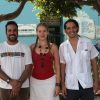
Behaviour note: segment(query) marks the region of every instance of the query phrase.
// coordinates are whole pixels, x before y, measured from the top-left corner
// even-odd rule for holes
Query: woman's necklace
[[[42,47],[40,44],[38,47],[40,50],[40,57],[41,63],[41,67],[44,67],[45,57],[46,53],[48,52],[49,48],[48,46]]]
[[[47,53],[49,48],[47,47],[49,46],[42,47],[40,44],[39,46],[40,52],[40,56],[42,54],[43,55]]]

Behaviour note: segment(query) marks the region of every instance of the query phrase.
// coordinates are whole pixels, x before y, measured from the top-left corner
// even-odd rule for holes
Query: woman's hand
[[[60,92],[60,86],[56,86],[55,89],[55,96],[58,96]]]

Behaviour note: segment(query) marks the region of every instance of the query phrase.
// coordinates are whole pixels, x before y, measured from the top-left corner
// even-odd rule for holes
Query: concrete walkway
[[[96,98],[93,100],[100,100],[100,95],[98,95],[94,97]],[[60,100],[67,100],[65,99],[64,99],[60,94]]]
[[[96,96],[95,95],[95,100],[100,100],[100,95]]]

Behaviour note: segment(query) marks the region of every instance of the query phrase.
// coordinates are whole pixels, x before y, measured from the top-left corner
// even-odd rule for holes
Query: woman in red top
[[[59,88],[60,84],[60,70],[59,55],[57,46],[54,44],[49,42],[48,39],[48,34],[49,34],[47,25],[44,23],[40,23],[39,25],[38,23],[36,30],[37,34],[37,38],[36,43],[31,45],[32,54],[33,64],[34,62],[34,67],[32,71],[31,83],[30,90],[30,100],[59,100],[59,96],[57,95],[59,95],[60,87]]]

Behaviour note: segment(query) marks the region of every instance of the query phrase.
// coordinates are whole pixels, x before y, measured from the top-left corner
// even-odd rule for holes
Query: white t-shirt
[[[77,48],[76,54],[74,51],[69,41],[70,40],[67,40],[60,45],[59,51],[60,59],[60,63],[66,64],[66,68],[65,71],[66,75],[65,80],[65,84],[68,89],[78,90],[79,89],[78,82],[79,81],[83,88],[88,88],[93,87],[93,82],[91,70],[92,66],[91,68],[91,64],[90,60],[94,58],[99,54],[98,52],[89,39],[85,38],[79,37]]]
[[[32,64],[32,58],[30,48],[24,44],[19,42],[18,43],[14,45],[10,45],[6,42],[2,43],[0,45],[0,61],[1,69],[12,79],[19,79],[25,69],[25,65]],[[0,80],[0,87],[6,89],[12,89],[11,85],[6,82],[1,79]],[[22,88],[29,87],[29,79],[28,79],[23,83]]]

